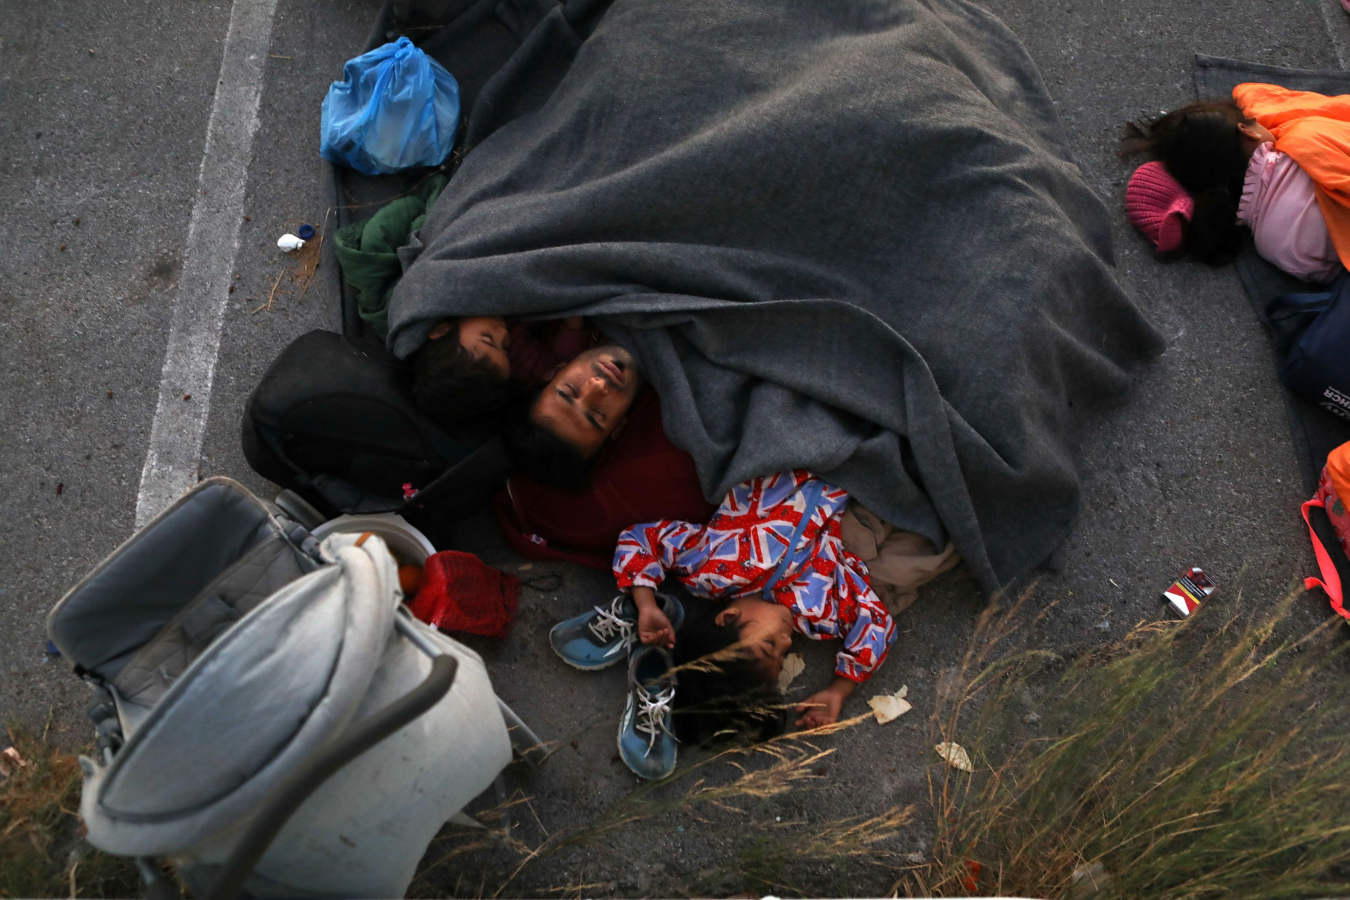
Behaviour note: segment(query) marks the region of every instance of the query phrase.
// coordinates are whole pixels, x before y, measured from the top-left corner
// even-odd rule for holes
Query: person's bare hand
[[[666,614],[655,604],[648,604],[640,607],[638,617],[638,633],[640,641],[644,644],[650,644],[662,647],[666,649],[673,649],[675,642],[675,632]]]
[[[834,723],[838,720],[843,702],[851,692],[853,685],[846,681],[835,680],[830,686],[815,693],[797,705],[795,710],[800,714],[795,723],[799,728],[814,728]]]

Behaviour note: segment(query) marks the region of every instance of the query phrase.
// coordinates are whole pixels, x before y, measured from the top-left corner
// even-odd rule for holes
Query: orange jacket
[[[1269,129],[1275,136],[1275,149],[1289,155],[1314,181],[1316,198],[1341,263],[1350,269],[1350,95],[1329,96],[1312,92],[1290,90],[1272,84],[1244,83],[1234,88],[1233,97],[1243,114]]]
[[[1350,504],[1350,442],[1345,442],[1329,453],[1325,469],[1326,475],[1337,495],[1341,500],[1343,505]]]

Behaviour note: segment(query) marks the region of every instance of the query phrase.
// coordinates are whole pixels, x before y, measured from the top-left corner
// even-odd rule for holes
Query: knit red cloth
[[[519,579],[485,564],[472,554],[456,551],[442,551],[429,556],[425,564],[423,583],[408,608],[418,619],[448,632],[462,632],[489,637],[501,638],[506,636],[517,612],[519,591]]]
[[[703,497],[693,459],[669,440],[662,427],[660,404],[651,388],[641,391],[628,415],[627,422],[596,463],[583,490],[574,492],[542,485],[518,475],[509,478],[507,488],[496,496],[493,506],[502,535],[512,548],[528,559],[569,561],[608,571],[620,531],[634,524],[663,519],[704,522],[716,508]]]

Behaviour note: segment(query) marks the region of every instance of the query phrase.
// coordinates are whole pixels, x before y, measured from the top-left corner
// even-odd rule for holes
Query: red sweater
[[[496,517],[505,540],[521,555],[531,559],[566,560],[608,571],[620,532],[633,524],[660,519],[679,519],[696,522],[706,522],[716,507],[703,497],[692,458],[669,441],[662,427],[659,401],[653,390],[644,389],[635,400],[624,429],[602,452],[583,491],[575,492],[544,486],[522,476],[512,476],[494,502]]]
[[[596,342],[596,335],[590,328],[570,329],[561,321],[548,321],[540,323],[519,322],[511,325],[509,359],[512,379],[525,384],[542,385],[548,382],[556,368],[567,362]]]

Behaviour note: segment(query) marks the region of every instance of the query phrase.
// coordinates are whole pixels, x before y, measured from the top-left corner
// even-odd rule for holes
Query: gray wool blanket
[[[473,313],[540,318],[582,313],[635,354],[661,399],[668,437],[692,455],[710,501],[746,478],[796,466],[813,470],[902,528],[955,544],[986,592],[998,591],[1048,558],[1067,535],[1080,503],[1074,436],[1081,419],[1126,389],[1129,364],[1161,350],[1160,338],[1115,278],[1106,210],[1072,163],[1039,73],[1014,36],[991,14],[963,0],[616,0],[596,19],[594,3],[572,3],[546,13],[473,103],[462,163],[405,258],[411,261],[392,296],[390,346],[399,357],[411,354],[437,319]]]

